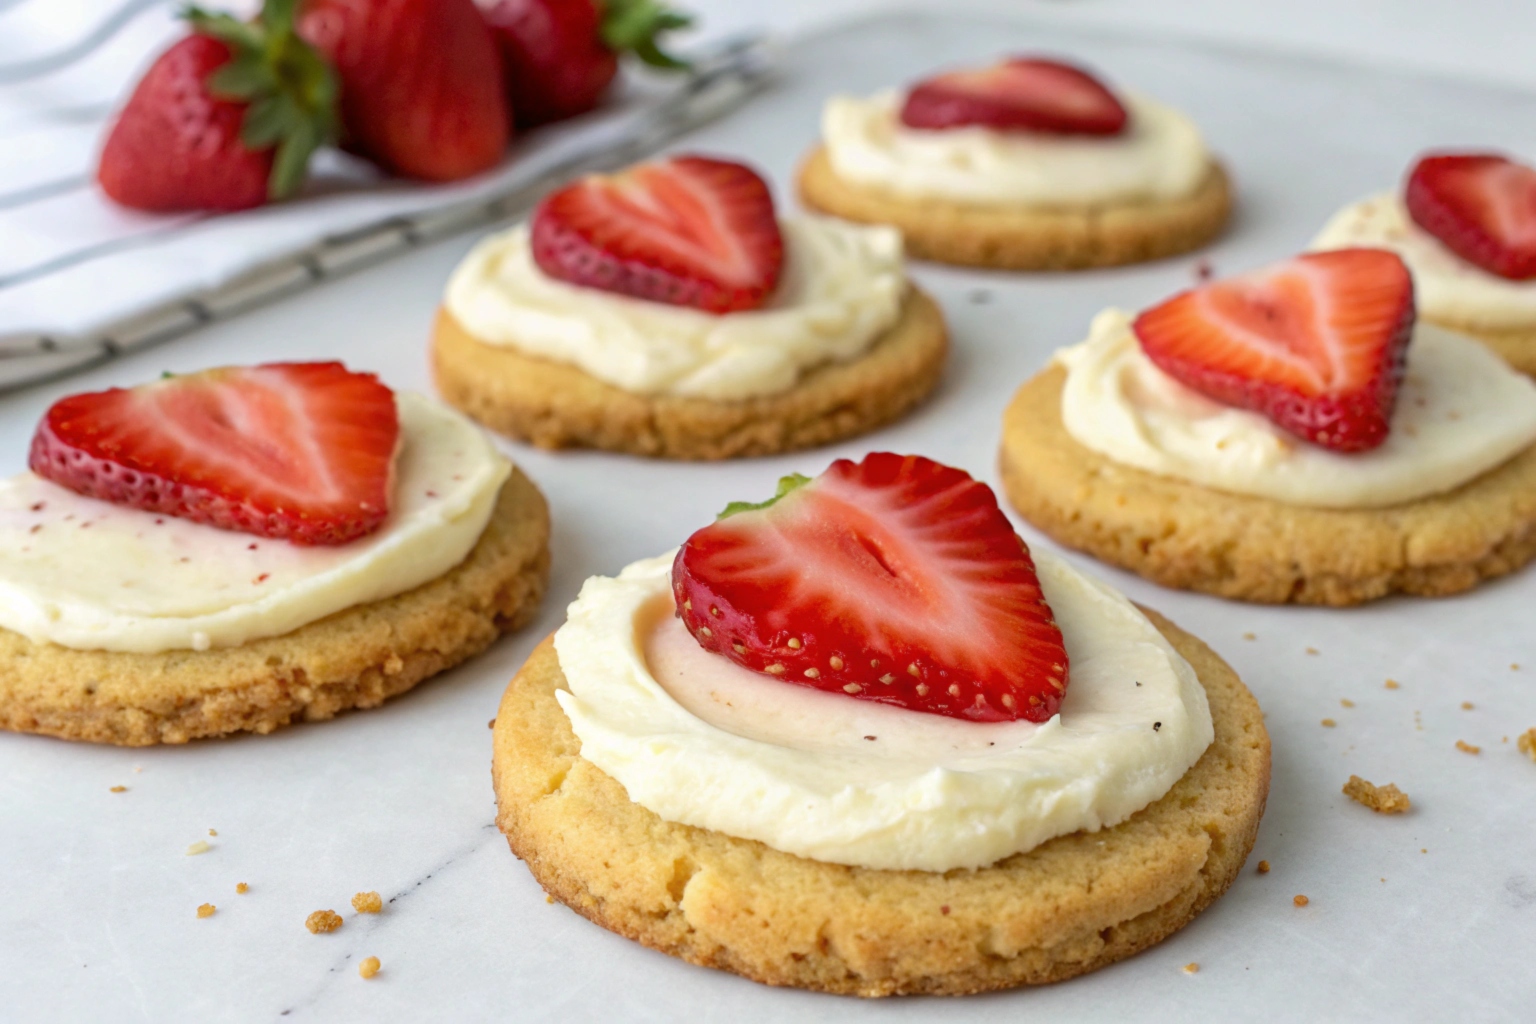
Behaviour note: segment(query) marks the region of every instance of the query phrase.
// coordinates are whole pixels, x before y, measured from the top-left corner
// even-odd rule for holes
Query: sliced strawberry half
[[[770,193],[764,180],[750,168],[738,163],[697,156],[682,156],[633,166],[618,174],[589,176],[547,197],[534,213],[531,232],[534,261],[546,274],[571,283],[653,301],[722,314],[758,308],[772,295],[781,273],[785,248]]]
[[[1143,350],[1158,367],[1182,383],[1222,403],[1261,413],[1285,430],[1309,442],[1344,453],[1374,449],[1386,440],[1415,319],[1413,281],[1398,255],[1380,249],[1347,249],[1303,255],[1258,271],[1186,291],[1138,315],[1133,327]]]
[[[306,545],[347,543],[379,528],[388,513],[399,426],[393,392],[370,374],[352,373],[339,363],[272,363],[255,367],[214,369],[136,387],[70,396],[51,406],[32,440],[29,463],[35,473],[76,492],[107,501],[237,531]]]
[[[755,671],[800,685],[925,712],[979,721],[1046,720],[1056,713],[1068,682],[1068,657],[1026,546],[1003,515],[991,490],[963,472],[924,458],[875,452],[859,463],[841,459],[815,480],[787,476],[776,498],[762,505],[733,504],[715,523],[691,535],[675,559],[672,580],[678,614],[701,646]]]
[[[1420,159],[1411,172],[1406,185],[1405,203],[1412,219],[1460,257],[1493,274],[1516,281],[1536,278],[1536,170],[1496,154],[1433,154]]]
[[[1016,57],[984,69],[953,71],[925,80],[910,88],[899,117],[905,126],[923,129],[943,129],[971,126],[1061,134],[1114,135],[1124,130],[1129,115],[1114,94],[1087,70],[1051,59]]]

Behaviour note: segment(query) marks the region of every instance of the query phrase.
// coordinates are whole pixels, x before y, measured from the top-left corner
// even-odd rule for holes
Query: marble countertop
[[[536,642],[556,626],[584,578],[666,550],[728,501],[766,493],[778,476],[877,448],[927,453],[993,481],[999,414],[1011,391],[1110,303],[1135,308],[1190,282],[1194,258],[1091,274],[1027,277],[916,266],[914,276],[943,302],[957,343],[945,381],[932,403],[881,433],[813,453],[716,465],[663,464],[592,453],[552,454],[503,445],[549,496],[555,520],[551,589],[537,622],[473,662],[377,709],[260,736],[133,751],[0,734],[0,1020],[424,1020],[612,1021],[1021,1020],[1527,1019],[1536,992],[1529,964],[1536,951],[1536,766],[1515,752],[1514,735],[1536,724],[1536,569],[1449,600],[1391,600],[1352,611],[1254,607],[1161,589],[1077,555],[1071,559],[1201,636],[1240,671],[1266,709],[1275,752],[1273,790],[1254,854],[1274,866],[1266,876],[1247,869],[1227,896],[1166,943],[1106,971],[1046,989],[961,1000],[855,1001],[762,987],[644,950],[548,902],[493,826],[488,724],[506,682]],[[820,98],[836,89],[866,90],[934,64],[1027,45],[1070,50],[1192,111],[1234,171],[1244,203],[1232,232],[1207,254],[1220,272],[1254,265],[1301,246],[1334,207],[1395,179],[1418,146],[1456,139],[1519,147],[1536,115],[1536,95],[1201,44],[1140,40],[1094,27],[972,19],[891,18],[809,39],[788,51],[783,83],[685,145],[747,155],[783,184],[814,131]],[[429,389],[424,342],[444,280],[473,237],[453,238],[63,382],[0,398],[0,474],[20,470],[32,424],[57,396],[225,362],[339,356],[403,389]],[[1398,818],[1374,816],[1338,792],[1352,772],[1408,791],[1416,810]],[[346,924],[328,936],[307,933],[304,918],[318,908],[340,911]],[[386,899],[381,915],[354,915],[350,896],[373,889]],[[356,964],[371,955],[384,964],[376,979],[360,980]]]

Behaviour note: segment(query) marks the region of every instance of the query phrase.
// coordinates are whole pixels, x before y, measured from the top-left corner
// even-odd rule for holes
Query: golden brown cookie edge
[[[1060,399],[1066,371],[1054,364],[1021,387],[1005,411],[999,460],[1004,491],[1011,504],[1029,522],[1059,542],[1171,588],[1195,590],[1244,601],[1351,606],[1399,592],[1437,597],[1465,591],[1488,579],[1514,571],[1536,557],[1536,445],[1480,477],[1448,493],[1382,509],[1323,509],[1288,505],[1262,498],[1230,494],[1119,464],[1079,444],[1061,424]]]
[[[853,995],[962,994],[1059,981],[1098,969],[1149,947],[1181,928],[1230,887],[1252,847],[1269,787],[1269,741],[1258,704],[1226,664],[1197,639],[1148,610],[1148,616],[1195,668],[1211,700],[1217,740],[1165,797],[1114,828],[1062,837],[985,869],[944,873],[879,871],[821,863],[774,851],[763,844],[667,822],[629,801],[620,785],[579,757],[579,744],[552,693],[565,685],[551,639],[542,643],[508,687],[495,723],[493,771],[500,829],[545,891],[598,925],[693,964],[731,971],[763,983]],[[753,904],[780,874],[798,883],[800,915]],[[598,842],[564,824],[576,820],[599,823]],[[999,893],[1016,897],[1010,914],[1000,912]],[[623,826],[647,839],[637,850]],[[785,923],[814,910],[798,929]]]
[[[533,617],[547,584],[549,520],[546,501],[529,479],[514,467],[482,536],[465,560],[445,575],[395,597],[344,610],[288,634],[221,649],[150,654],[72,650],[0,629],[0,729],[123,746],[147,746],[250,731],[264,734],[297,721],[321,721],[348,709],[373,707],[478,654],[504,632],[519,628]]]
[[[434,379],[444,400],[496,432],[548,449],[591,448],[673,460],[710,460],[769,455],[825,445],[874,430],[901,417],[927,398],[938,384],[949,345],[942,313],[933,299],[914,286],[909,289],[900,320],[858,359],[816,367],[786,393],[729,402],[677,396],[647,396],[624,391],[574,367],[525,355],[512,348],[483,343],[467,332],[444,308],[439,311],[431,344]]]
[[[1193,251],[1217,239],[1230,219],[1233,202],[1231,181],[1221,164],[1213,160],[1208,176],[1191,196],[1183,199],[1095,206],[1060,207],[969,204],[930,199],[916,201],[844,181],[834,171],[824,145],[818,145],[803,162],[796,179],[801,202],[809,209],[855,222],[893,225],[902,231],[908,253],[914,257],[962,266],[1025,271],[1089,269],[1146,262]]]

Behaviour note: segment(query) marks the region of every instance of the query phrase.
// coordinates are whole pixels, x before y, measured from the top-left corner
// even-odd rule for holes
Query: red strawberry
[[[592,175],[546,197],[533,215],[531,234],[534,260],[546,274],[569,282],[657,302],[690,306],[718,315],[762,306],[777,285],[783,262],[783,242],[769,189],[761,177],[742,164],[696,156],[680,156],[634,166],[612,176]]]
[[[196,33],[176,43],[155,61],[133,92],[106,140],[96,176],[107,195],[125,206],[160,212],[200,209],[228,211],[252,207],[291,193],[302,181],[310,154],[333,134],[335,81],[319,56],[292,32],[292,0],[269,0],[259,19],[249,23],[192,9],[187,12]]]
[[[466,178],[499,163],[512,132],[495,41],[472,0],[305,0],[299,22],[299,32],[331,61],[341,81],[341,113],[347,146],[391,172],[434,182]]]
[[[1067,682],[1067,653],[1043,594],[1028,549],[999,509],[992,491],[963,472],[920,457],[875,452],[859,463],[839,459],[817,478],[785,477],[775,498],[760,505],[732,504],[715,523],[691,535],[676,557],[671,577],[678,614],[701,646],[755,671],[798,684],[915,710],[980,721],[1047,720],[1058,710]]]
[[[1301,439],[1344,453],[1374,449],[1386,439],[1415,319],[1413,282],[1400,257],[1380,249],[1347,249],[1303,255],[1258,271],[1188,290],[1140,314],[1133,327],[1143,350],[1156,365],[1180,382],[1222,403],[1258,412]]]
[[[1406,186],[1406,206],[1413,220],[1459,256],[1489,272],[1515,281],[1536,278],[1536,170],[1495,154],[1440,154],[1423,157],[1413,168]]]
[[[508,98],[518,125],[526,128],[575,116],[595,108],[618,71],[618,54],[631,50],[647,64],[664,68],[679,68],[685,65],[661,51],[656,39],[661,33],[688,26],[692,19],[650,0],[488,0],[482,10],[499,44]]]
[[[900,115],[903,125],[923,129],[943,129],[977,125],[1002,130],[1021,130],[1060,134],[1114,135],[1124,130],[1128,113],[1112,92],[1086,70],[1049,59],[1018,57],[983,69],[954,71],[922,81],[909,91]]]
[[[75,395],[56,402],[45,414],[32,441],[29,464],[34,472],[74,491],[111,502],[302,545],[346,543],[376,530],[387,516],[399,427],[393,393],[372,375],[350,372],[338,362],[281,363],[209,370],[133,388]]]

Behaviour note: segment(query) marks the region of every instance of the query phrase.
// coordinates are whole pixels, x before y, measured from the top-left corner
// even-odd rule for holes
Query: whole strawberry
[[[501,86],[501,70],[495,42],[472,0],[306,0],[299,15],[299,33],[328,58],[340,80],[340,105],[344,145],[392,172],[429,181],[453,181],[486,170],[500,161],[511,135],[510,111]]]
[[[618,55],[629,50],[647,64],[668,69],[685,66],[659,48],[659,35],[691,24],[691,18],[650,0],[483,0],[483,12],[500,48],[507,95],[519,126],[526,128],[567,118],[589,111],[598,104],[618,71]]]
[[[97,179],[108,196],[124,205],[149,211],[240,210],[288,195],[302,182],[310,155],[334,133],[335,81],[325,63],[293,30],[294,0],[268,0],[257,21],[245,22],[191,8],[186,14],[195,32],[162,54],[139,82],[107,137],[98,166]]]

